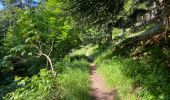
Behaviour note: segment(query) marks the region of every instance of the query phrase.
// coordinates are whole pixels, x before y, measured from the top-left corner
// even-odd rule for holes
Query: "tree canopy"
[[[168,100],[170,95],[169,73],[170,65],[170,34],[170,0],[0,0],[0,1],[4,6],[4,8],[0,10],[0,87],[0,99],[19,100],[91,100],[91,95],[89,75],[93,75],[89,71],[89,63],[93,70],[95,64],[91,64],[93,61],[105,76],[109,83],[116,85],[121,96],[129,99],[129,94],[136,99],[146,99],[150,98],[154,100]]]

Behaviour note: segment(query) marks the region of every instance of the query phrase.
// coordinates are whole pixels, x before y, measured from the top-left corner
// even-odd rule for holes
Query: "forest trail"
[[[91,94],[93,98],[93,100],[114,100],[114,95],[116,94],[116,90],[113,90],[113,91],[107,87],[105,82],[104,81],[103,77],[99,74],[96,72],[96,67],[94,62],[94,58],[93,57],[88,55],[88,49],[86,55],[88,58],[88,59],[90,67],[90,74],[91,90]]]

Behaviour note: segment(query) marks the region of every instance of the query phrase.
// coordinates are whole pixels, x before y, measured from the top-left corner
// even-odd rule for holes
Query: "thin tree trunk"
[[[112,33],[113,27],[112,23],[114,23],[112,21],[108,21],[106,24],[106,30],[105,28],[106,35],[107,43],[111,43],[112,41]]]
[[[54,68],[51,60],[49,56],[45,54],[41,54],[40,57],[41,55],[45,57],[46,57],[46,58],[48,61],[50,65],[52,71],[53,77],[56,77],[56,71],[55,73]]]
[[[107,38],[107,42],[110,43],[112,40],[112,31],[110,31],[106,34],[108,34]]]

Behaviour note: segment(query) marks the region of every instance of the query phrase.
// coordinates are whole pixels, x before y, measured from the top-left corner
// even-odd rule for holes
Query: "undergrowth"
[[[8,91],[8,89],[13,89],[13,91],[9,92],[4,98],[4,99],[9,100],[91,100],[90,91],[90,85],[89,87],[90,81],[89,83],[88,63],[87,61],[82,59],[80,60],[75,60],[71,62],[69,57],[67,55],[63,60],[56,62],[55,65],[54,65],[57,72],[57,77],[55,78],[52,77],[51,71],[49,71],[46,69],[41,69],[40,73],[29,78],[29,77],[24,78],[18,77],[16,77],[14,82],[10,85],[2,88],[5,90]]]
[[[124,100],[169,100],[170,96],[170,83],[169,85],[170,79],[169,81],[170,76],[168,71],[163,60],[166,56],[164,52],[162,52],[162,47],[156,45],[152,45],[154,46],[145,47],[143,51],[145,56],[141,56],[137,59],[136,60],[129,56],[125,56],[118,53],[120,52],[113,52],[114,51],[110,48],[113,48],[113,46],[103,47],[98,48],[93,51],[93,55],[96,59],[97,68],[97,72],[102,74],[108,85],[109,86],[114,89],[117,89],[120,97]],[[128,50],[122,50],[121,52],[126,51]]]
[[[91,100],[91,97],[89,93],[90,93],[90,85],[88,69],[88,63],[84,60],[76,60],[70,64],[67,63],[65,66],[67,66],[64,74],[60,74],[59,77],[59,81],[61,85],[61,86],[63,89],[64,96],[64,100]]]

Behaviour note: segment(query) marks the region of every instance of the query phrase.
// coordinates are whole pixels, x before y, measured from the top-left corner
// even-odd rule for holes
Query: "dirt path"
[[[87,56],[89,64],[90,64],[90,74],[91,88],[92,92],[91,90],[91,94],[93,98],[93,100],[116,100],[118,99],[114,99],[114,95],[116,94],[116,91],[113,90],[113,91],[107,87],[102,76],[96,72],[96,67],[94,62],[94,58],[93,57],[89,55],[89,49],[87,48],[86,56]]]
[[[91,82],[92,93],[91,93],[94,99],[95,100],[114,100],[114,91],[111,91],[111,89],[107,88],[102,77],[97,73],[96,72],[95,66],[94,68],[92,65],[91,74],[90,72],[91,76],[90,74],[90,80],[92,83]]]

